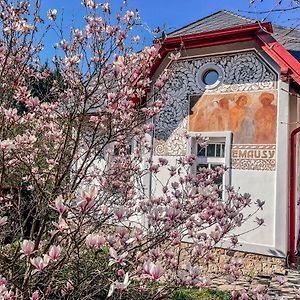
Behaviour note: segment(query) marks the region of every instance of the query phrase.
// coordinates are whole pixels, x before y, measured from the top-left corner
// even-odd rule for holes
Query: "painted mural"
[[[233,131],[233,144],[276,144],[276,119],[277,115],[276,96],[276,92],[255,92],[217,95],[211,95],[194,96],[190,97],[190,111],[188,119],[188,131],[195,132],[229,131]]]

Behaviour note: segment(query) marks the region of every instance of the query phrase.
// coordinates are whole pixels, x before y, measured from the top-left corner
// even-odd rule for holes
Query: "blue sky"
[[[297,21],[290,20],[298,15],[300,18],[300,12],[297,10],[284,13],[277,13],[269,14],[265,13],[261,14],[258,12],[267,11],[275,7],[278,0],[255,0],[253,6],[249,4],[250,0],[217,0],[213,1],[209,0],[128,0],[128,6],[132,9],[138,8],[140,12],[142,21],[152,29],[157,26],[169,32],[174,30],[222,9],[230,10],[237,13],[259,20],[267,16],[267,21],[271,21],[277,24],[282,25],[298,26]],[[80,4],[81,0],[42,0],[44,16],[49,8],[57,8],[59,15],[63,10],[66,28],[73,23],[76,27],[82,27],[83,24],[82,19],[85,13],[84,7]],[[46,44],[47,48],[57,42],[55,35],[50,35]],[[138,34],[145,38],[146,44],[151,43],[152,37],[145,31]],[[112,7],[118,7],[122,4],[122,0],[111,0]],[[291,0],[283,0],[283,5],[288,6]],[[107,2],[105,0],[101,2]]]
[[[258,0],[254,1],[254,5],[249,5],[250,0],[217,0],[213,1],[207,0],[128,0],[129,7],[140,9],[142,20],[152,27],[158,26],[163,27],[165,26],[168,31],[178,28],[217,11],[224,9],[250,16],[254,18],[261,18],[267,15],[266,14],[246,13],[248,12],[263,11],[268,10],[276,5],[279,0]],[[71,16],[75,16],[75,21],[79,21],[78,17],[82,16],[84,12],[82,5],[80,4],[81,0],[43,0],[44,9],[57,8],[60,12],[63,8],[64,10],[66,18],[70,20]],[[286,22],[288,18],[292,17],[293,13],[289,12],[289,14],[286,13],[278,19],[278,15],[273,14],[268,17],[268,20],[276,21],[276,23],[281,23]],[[113,0],[109,2],[114,6],[122,4],[122,0]],[[288,5],[291,0],[283,0],[283,5]],[[296,13],[299,14],[298,10]]]

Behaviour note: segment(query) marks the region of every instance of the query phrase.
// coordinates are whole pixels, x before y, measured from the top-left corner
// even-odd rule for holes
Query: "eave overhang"
[[[272,37],[273,29],[271,23],[267,22],[263,23],[257,22],[257,23],[233,27],[220,30],[173,37],[168,37],[161,42],[161,46],[159,52],[159,57],[153,66],[151,74],[154,74],[163,60],[169,53],[184,50],[228,44],[247,41],[254,41],[259,44],[265,53],[269,56],[277,63],[281,70],[281,78],[285,81],[291,78],[300,85],[300,62],[293,57],[281,44]]]

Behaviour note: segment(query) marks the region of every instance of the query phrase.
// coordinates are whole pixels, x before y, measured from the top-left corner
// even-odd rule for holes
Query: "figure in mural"
[[[193,101],[195,103],[190,102],[191,109],[189,119],[189,130],[194,132],[198,132],[207,131],[208,115],[206,109],[206,107],[200,107],[204,105],[203,104],[200,97]]]
[[[230,129],[234,134],[234,144],[249,144],[253,143],[253,135],[255,122],[253,119],[252,110],[246,105],[250,103],[248,95],[240,95],[236,101],[235,106],[230,109]]]
[[[228,98],[224,96],[220,100],[216,101],[209,97],[202,97],[198,98],[195,104],[191,102],[190,104],[192,108],[189,117],[189,130],[195,132],[218,131],[222,131],[229,130],[229,102]],[[211,107],[215,106],[215,103],[217,103],[217,106],[213,108]]]
[[[233,144],[275,144],[276,134],[276,110],[275,97],[272,92],[255,92],[257,93],[242,94],[204,95],[200,97],[192,96],[190,102],[191,109],[189,117],[189,131],[200,132],[225,131],[233,131]],[[231,99],[235,96],[235,100]]]
[[[229,116],[230,118],[229,111],[229,101],[227,97],[223,97],[218,101],[218,105],[211,113],[209,117],[209,121],[208,126],[209,131],[225,131],[229,130]]]
[[[254,116],[256,123],[255,133],[254,138],[254,144],[275,144],[276,140],[276,114],[277,109],[276,105],[272,104],[274,100],[274,94],[265,92],[260,95],[259,100],[262,106],[262,107],[257,110]]]

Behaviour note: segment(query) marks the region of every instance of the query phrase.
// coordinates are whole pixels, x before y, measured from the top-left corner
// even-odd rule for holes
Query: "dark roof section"
[[[275,32],[271,35],[279,42],[288,50],[292,53],[293,52],[300,52],[300,30],[295,28],[291,28],[277,25],[273,25],[273,30]]]
[[[212,14],[188,25],[176,30],[172,32],[167,35],[169,37],[173,37],[191,34],[211,31],[228,28],[242,25],[246,25],[250,23],[255,23],[255,20],[250,19],[246,18],[234,13],[224,10]]]
[[[188,25],[174,31],[168,34],[167,37],[174,37],[198,33],[206,32],[223,29],[255,23],[256,23],[256,20],[248,18],[232,12],[224,10],[222,10],[201,19]],[[277,25],[273,25],[273,29],[274,33],[271,35],[279,42],[298,60],[300,60],[300,30],[282,26]]]

